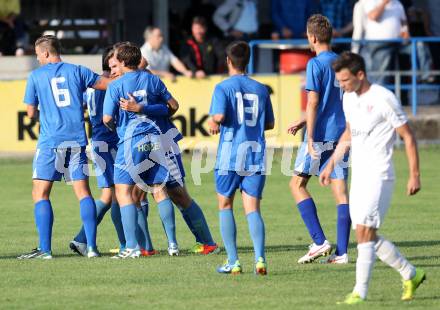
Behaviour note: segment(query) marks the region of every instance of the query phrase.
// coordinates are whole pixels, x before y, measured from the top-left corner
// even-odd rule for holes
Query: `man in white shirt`
[[[369,0],[362,3],[367,18],[365,24],[365,39],[370,40],[380,40],[404,38],[409,38],[409,35],[406,16],[402,4],[397,0]],[[396,52],[399,45],[395,43],[369,43],[368,48],[372,62],[368,62],[371,66],[368,71],[381,72],[391,70]],[[381,75],[374,80],[380,84],[385,84],[390,82],[390,77]]]
[[[175,81],[175,75],[170,70],[170,65],[172,65],[175,70],[187,77],[192,77],[192,72],[186,68],[184,64],[171,52],[167,46],[163,44],[163,36],[159,27],[147,27],[144,33],[145,42],[141,49],[142,56],[147,59],[149,65],[148,68],[152,73],[158,75],[163,78],[168,78]]]
[[[356,284],[353,290],[342,303],[347,304],[355,304],[362,303],[366,298],[370,279],[376,256],[401,274],[403,281],[403,289],[402,300],[406,301],[412,299],[417,288],[426,278],[424,271],[411,265],[400,253],[393,243],[378,235],[377,231],[383,222],[384,217],[389,207],[394,185],[394,170],[392,160],[393,146],[397,133],[401,136],[404,142],[409,165],[409,179],[407,185],[407,195],[415,195],[420,189],[420,183],[419,160],[416,142],[401,106],[394,94],[380,85],[370,83],[367,79],[364,60],[361,56],[350,52],[345,52],[332,64],[341,88],[345,93],[343,99],[343,107],[346,120],[346,129],[341,138],[331,160],[320,177],[321,185],[328,185],[330,181],[330,175],[334,167],[343,157],[346,151],[351,147],[352,171],[352,178],[350,192],[350,213],[353,227],[356,231],[358,255],[356,266]]]

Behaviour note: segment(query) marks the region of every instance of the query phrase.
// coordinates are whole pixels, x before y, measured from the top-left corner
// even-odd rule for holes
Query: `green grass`
[[[230,309],[249,308],[319,309],[336,308],[335,303],[351,291],[355,278],[355,263],[356,253],[353,235],[349,252],[351,263],[345,266],[330,266],[319,264],[297,265],[296,260],[304,254],[310,241],[288,189],[289,178],[280,174],[280,157],[276,157],[272,175],[267,179],[262,207],[266,228],[269,274],[266,278],[252,275],[253,261],[252,246],[241,204],[237,204],[235,211],[238,229],[238,240],[240,260],[244,268],[244,275],[234,277],[215,274],[215,267],[223,262],[225,253],[204,257],[185,254],[171,258],[166,255],[166,241],[155,205],[150,206],[149,226],[155,247],[161,251],[160,256],[136,260],[114,261],[107,256],[100,259],[88,260],[72,254],[67,245],[80,226],[79,208],[70,186],[60,183],[54,186],[52,197],[55,215],[53,234],[53,251],[55,258],[51,261],[17,261],[16,256],[35,247],[37,241],[31,197],[31,160],[0,160],[0,239],[0,308],[10,309],[21,308],[49,309],[54,308],[126,308],[132,306],[150,306],[154,309],[176,308],[181,309],[210,308]],[[407,169],[404,151],[398,150],[394,156],[398,178],[392,204],[381,233],[395,242],[412,263],[425,269],[428,279],[420,288],[414,301],[404,304],[400,302],[401,286],[399,274],[378,261],[373,273],[368,302],[364,307],[401,309],[406,308],[435,309],[440,307],[440,233],[438,221],[440,194],[440,149],[435,147],[421,149],[422,191],[416,197],[406,197],[405,192]],[[216,199],[212,174],[203,175],[202,186],[194,186],[189,169],[190,159],[188,154],[185,158],[187,170],[187,182],[190,192],[203,208],[215,239],[221,243],[216,206]],[[320,216],[327,237],[334,242],[336,211],[329,189],[319,187],[315,178],[311,183],[311,191],[317,203]],[[98,243],[102,253],[117,245],[116,237],[108,214],[98,230]],[[181,249],[188,249],[194,241],[177,210],[176,217],[178,239]],[[98,195],[93,179],[92,187]]]

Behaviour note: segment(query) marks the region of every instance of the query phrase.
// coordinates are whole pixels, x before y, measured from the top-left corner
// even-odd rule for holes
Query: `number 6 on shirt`
[[[55,101],[57,106],[60,107],[65,107],[70,105],[70,97],[69,90],[67,89],[58,88],[58,83],[63,83],[67,80],[63,77],[55,77],[51,79],[51,86]]]
[[[235,97],[236,95],[237,101],[237,107],[238,121],[240,125],[243,124],[243,120],[245,120],[245,126],[246,125],[250,127],[254,127],[257,123],[258,113],[258,106],[259,100],[257,94],[253,94],[245,93],[243,96],[241,92],[236,92]],[[251,106],[249,107],[244,107],[244,103],[243,99],[251,102]],[[249,120],[245,119],[244,114],[245,113],[251,114],[251,119]]]

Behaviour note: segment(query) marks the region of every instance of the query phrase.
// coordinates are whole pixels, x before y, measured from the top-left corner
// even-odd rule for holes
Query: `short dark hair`
[[[358,72],[362,71],[366,74],[366,69],[365,62],[362,56],[358,55],[358,54],[347,51],[345,51],[333,62],[332,67],[333,68],[335,72],[339,72],[344,69],[348,69],[355,76]]]
[[[198,24],[204,27],[205,28],[207,28],[207,22],[205,18],[201,16],[195,16],[192,20],[192,25],[194,24]]]
[[[124,63],[126,67],[134,70],[137,69],[141,61],[142,55],[139,47],[135,44],[131,42],[123,42],[115,44],[115,51],[116,59],[121,62],[125,62]]]
[[[113,46],[107,46],[104,50],[102,56],[102,70],[105,71],[109,71],[111,70],[109,66],[109,60],[114,54],[114,50]]]
[[[35,47],[37,46],[41,46],[47,49],[50,54],[55,55],[60,55],[61,53],[61,45],[60,40],[56,37],[52,35],[44,35],[40,37],[35,41]]]
[[[310,35],[314,35],[320,43],[330,43],[332,38],[332,26],[328,18],[320,14],[315,14],[310,17],[309,18],[307,22],[307,30]]]
[[[242,71],[245,71],[247,65],[248,65],[250,57],[250,48],[247,42],[243,41],[237,41],[230,43],[226,48],[226,54],[229,59],[230,59],[233,66],[235,68]]]

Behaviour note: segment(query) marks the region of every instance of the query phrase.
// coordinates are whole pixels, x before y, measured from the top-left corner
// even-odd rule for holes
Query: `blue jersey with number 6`
[[[266,124],[274,123],[274,116],[269,93],[266,86],[252,79],[245,75],[235,75],[223,81],[216,86],[213,95],[210,110],[210,115],[221,114],[225,116],[224,122],[221,125],[220,134],[220,138],[215,169],[229,171],[234,171],[241,172],[245,171],[256,172],[262,172],[265,168],[265,137],[264,133]]]
[[[38,141],[38,148],[62,148],[82,146],[87,146],[87,139],[84,124],[83,93],[88,87],[92,87],[100,77],[90,70],[84,67],[62,62],[50,63],[32,71],[28,78],[25,92],[24,103],[38,107],[40,112],[40,135]]]

